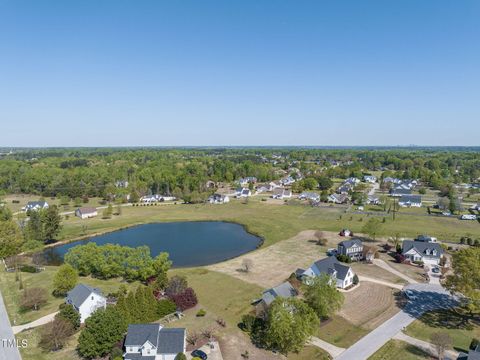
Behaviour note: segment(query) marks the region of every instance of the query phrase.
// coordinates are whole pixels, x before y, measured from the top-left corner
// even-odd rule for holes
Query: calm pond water
[[[113,232],[83,240],[51,248],[45,251],[44,254],[51,265],[61,263],[63,257],[70,248],[90,242],[94,242],[100,245],[110,243],[133,247],[145,245],[149,247],[153,257],[162,252],[168,252],[173,263],[173,267],[187,267],[207,265],[223,261],[238,256],[255,249],[262,243],[260,238],[247,232],[242,225],[224,222],[173,222],[171,223],[156,223],[141,225]]]

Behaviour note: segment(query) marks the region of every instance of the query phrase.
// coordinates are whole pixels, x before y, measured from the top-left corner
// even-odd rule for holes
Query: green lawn
[[[480,339],[480,317],[473,319],[466,315],[459,315],[452,310],[440,310],[426,313],[420,318],[407,327],[406,334],[425,341],[429,341],[432,334],[436,332],[447,332],[452,339],[454,348],[460,351],[468,351],[469,346],[472,338],[476,338]]]
[[[20,273],[25,288],[39,287],[47,290],[48,296],[48,303],[36,311],[21,311],[19,307],[22,292],[19,288],[19,282],[15,281],[15,273],[6,273],[2,266],[0,273],[0,288],[9,316],[11,323],[17,325],[30,322],[50,313],[57,311],[59,306],[65,299],[52,296],[53,287],[51,282],[58,267],[48,265],[44,271],[37,273]],[[122,281],[121,279],[100,280],[89,277],[80,277],[79,282],[92,286],[100,288],[106,294],[117,291]],[[124,283],[129,287],[135,287],[139,283]]]
[[[77,354],[75,350],[80,332],[78,332],[71,337],[67,343],[64,349],[54,352],[47,352],[42,350],[38,345],[41,335],[41,327],[39,328],[33,329],[25,331],[16,335],[16,337],[19,342],[26,338],[27,342],[27,347],[19,349],[23,360],[80,360],[81,358]]]
[[[365,215],[352,215],[344,212],[345,210],[337,207],[317,208],[301,205],[267,204],[253,197],[246,204],[236,199],[225,205],[187,205],[181,204],[173,205],[161,204],[154,206],[124,207],[121,215],[105,220],[100,217],[86,220],[79,219],[72,216],[63,222],[64,227],[59,240],[68,239],[111,231],[136,224],[156,222],[204,220],[219,220],[237,222],[245,225],[249,231],[261,235],[265,240],[265,245],[270,245],[276,242],[293,236],[300,231],[307,229],[320,229],[334,231],[338,231],[342,228],[348,228],[355,232],[359,232],[364,223],[369,218]],[[416,216],[403,215],[399,214],[394,222],[389,216],[383,226],[382,232],[387,236],[398,232],[405,236],[415,236],[419,233],[427,233],[438,238],[457,242],[461,236],[468,233],[475,237],[480,235],[480,227],[478,222],[460,221],[455,218]]]
[[[316,335],[317,337],[321,339],[337,346],[347,348],[353,344],[369,332],[369,331],[364,329],[349,322],[342,317],[338,316],[333,316],[332,319],[322,323]]]
[[[431,359],[431,357],[420,349],[414,346],[398,340],[391,340],[388,342],[373,355],[368,360],[411,360]]]
[[[303,349],[299,354],[295,354],[293,353],[288,355],[288,360],[326,360],[331,359],[330,355],[326,352],[322,350],[317,347],[311,346],[307,346],[303,348]]]

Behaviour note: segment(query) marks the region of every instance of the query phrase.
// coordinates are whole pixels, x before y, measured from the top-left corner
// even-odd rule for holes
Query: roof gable
[[[90,295],[92,292],[98,295],[103,296],[101,290],[97,288],[93,288],[84,284],[78,284],[71,290],[67,294],[66,301],[71,304],[77,308],[81,308],[80,307]]]

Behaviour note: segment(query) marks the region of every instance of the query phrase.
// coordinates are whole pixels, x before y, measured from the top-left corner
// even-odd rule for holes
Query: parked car
[[[476,220],[476,215],[472,214],[463,214],[465,215],[461,215],[460,219],[463,220]]]
[[[192,357],[197,357],[203,360],[207,360],[208,357],[206,353],[202,351],[197,349],[198,350],[195,350],[191,353]]]
[[[432,268],[432,272],[435,273],[439,273],[440,271],[441,270],[437,267],[433,267],[435,268]]]
[[[404,294],[407,299],[411,300],[415,300],[417,299],[416,295],[414,295],[413,291],[407,289],[407,290],[404,291]]]
[[[445,216],[451,216],[451,213],[449,212],[442,212],[442,215]]]

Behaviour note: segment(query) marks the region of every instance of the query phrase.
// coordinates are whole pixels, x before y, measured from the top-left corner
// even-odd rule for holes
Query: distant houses
[[[90,218],[95,217],[98,215],[98,212],[96,208],[94,207],[81,207],[75,210],[75,216],[76,216],[82,219],[86,219]]]
[[[292,191],[284,188],[278,188],[273,190],[273,193],[271,197],[275,199],[287,199],[292,197]]]
[[[342,204],[347,203],[348,199],[349,201],[348,195],[344,194],[332,194],[328,196],[327,201],[336,204]]]
[[[375,183],[377,181],[377,177],[373,175],[365,175],[363,178],[364,182],[373,183]]]
[[[399,200],[398,202],[399,206],[404,207],[421,207],[422,205],[422,197],[419,195],[402,195]]]
[[[229,202],[230,200],[228,196],[226,195],[218,194],[214,194],[208,198],[208,202],[211,204],[224,204]]]
[[[249,185],[250,183],[253,184],[257,183],[257,178],[255,177],[244,177],[246,178],[241,178],[237,181],[238,183],[241,187],[245,187]]]
[[[350,266],[341,263],[333,256],[317,261],[313,264],[306,270],[301,269],[297,269],[296,274],[303,281],[308,284],[309,280],[313,277],[319,276],[323,274],[329,275],[338,288],[344,289],[354,284],[354,278],[355,274]]]
[[[303,200],[309,200],[315,202],[319,202],[320,200],[320,195],[316,193],[312,192],[302,192],[298,197],[298,199]]]
[[[381,204],[380,198],[374,195],[369,195],[368,194],[366,203],[372,205],[377,205]]]
[[[169,201],[173,201],[177,199],[173,196],[163,195],[155,194],[153,195],[148,195],[141,197],[140,201],[147,204],[150,203],[160,202]]]
[[[246,197],[250,197],[252,194],[250,189],[245,187],[241,187],[236,189],[235,196],[238,198]]]
[[[80,319],[81,323],[84,323],[86,319],[92,315],[97,309],[106,307],[106,299],[103,295],[100,289],[91,287],[83,284],[78,284],[71,290],[67,294],[65,301],[68,304],[72,305],[75,310],[80,313]]]
[[[166,328],[159,324],[129,324],[124,344],[125,349],[124,360],[174,360],[178,353],[186,353],[186,329],[182,328]]]
[[[36,211],[44,209],[46,209],[50,206],[49,205],[46,201],[29,201],[23,209],[26,211]]]
[[[400,197],[406,195],[411,195],[412,193],[413,192],[409,189],[395,188],[396,189],[392,189],[389,191],[389,195],[392,197]]]
[[[117,180],[115,183],[115,187],[120,188],[128,188],[129,182],[126,180]]]

